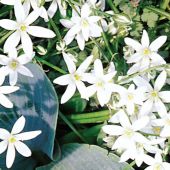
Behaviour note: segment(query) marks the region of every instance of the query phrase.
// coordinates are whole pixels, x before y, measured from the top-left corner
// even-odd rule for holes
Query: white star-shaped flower
[[[149,82],[144,79],[140,77],[137,77],[133,80],[135,84],[139,87],[145,86],[146,88],[146,96],[145,101],[141,108],[140,113],[143,114],[147,114],[153,111],[157,111],[160,116],[162,116],[166,114],[167,112],[166,108],[164,104],[165,103],[170,103],[170,91],[161,91],[161,90],[164,85],[165,84],[167,75],[165,71],[162,71],[155,81],[154,87],[152,87],[149,83]]]
[[[77,6],[76,8],[80,15],[73,9],[72,13],[72,17],[70,20],[66,19],[61,19],[60,21],[62,25],[69,29],[70,29],[65,36],[64,39],[66,43],[66,45],[70,44],[73,40],[74,38],[76,39],[80,49],[83,50],[85,46],[85,41],[88,41],[89,37],[100,37],[101,35],[102,29],[98,24],[97,22],[102,18],[98,16],[90,16],[91,12],[89,5],[86,3],[82,6],[81,11]]]
[[[5,94],[9,94],[14,92],[18,90],[20,88],[16,86],[2,86],[3,82],[4,82],[5,76],[3,76],[4,74],[3,72],[2,75],[0,77],[0,104],[5,107],[7,108],[11,108],[13,107],[13,103],[5,96]]]
[[[31,151],[28,147],[28,146],[23,143],[22,141],[29,140],[34,138],[38,136],[41,132],[40,130],[36,131],[34,131],[19,133],[24,129],[25,123],[25,119],[22,115],[15,123],[13,127],[11,132],[8,132],[6,129],[0,128],[1,136],[0,134],[0,139],[2,140],[0,143],[0,154],[4,152],[7,150],[6,160],[6,164],[7,168],[11,168],[15,159],[15,154],[16,156],[15,149],[19,152],[19,153],[25,157],[30,157],[31,155]]]
[[[0,69],[0,73],[5,75],[5,76],[9,75],[9,81],[10,85],[15,85],[17,82],[18,77],[18,73],[26,76],[33,77],[33,75],[29,69],[24,66],[25,64],[29,63],[32,59],[32,58],[27,56],[28,55],[23,54],[18,57],[17,56],[17,51],[14,47],[14,49],[11,48],[8,54],[8,57],[4,55],[0,55],[0,64],[3,65]],[[31,56],[33,57],[33,55]]]
[[[111,97],[111,94],[114,92],[120,92],[121,89],[122,91],[122,87],[118,85],[113,83],[113,78],[116,74],[117,73],[114,68],[111,68],[109,69],[107,74],[104,74],[103,66],[101,61],[100,59],[96,59],[94,63],[94,72],[90,73],[87,73],[84,78],[84,80],[93,85],[91,85],[87,87],[87,93],[89,97],[93,96],[96,92],[97,93],[97,97],[99,102],[101,106],[103,106],[108,103]]]
[[[125,37],[125,43],[132,48],[137,52],[127,59],[127,63],[136,63],[128,70],[128,74],[132,74],[139,71],[142,71],[150,67],[159,65],[164,64],[166,63],[164,59],[157,53],[159,48],[166,42],[167,36],[161,36],[159,37],[150,44],[148,34],[144,29],[141,41],[141,44],[135,40],[132,39],[127,37],[126,39]]]
[[[90,56],[85,59],[78,68],[76,71],[76,66],[72,59],[70,57],[67,53],[63,53],[63,56],[68,68],[69,74],[67,74],[57,78],[52,82],[56,83],[54,84],[65,85],[63,86],[68,85],[66,90],[61,99],[61,103],[64,103],[68,101],[74,94],[77,88],[81,95],[81,98],[89,99],[88,98],[86,91],[86,87],[84,83],[83,84],[83,80],[85,72],[88,68],[91,62],[92,62],[93,56]]]
[[[29,34],[36,37],[45,38],[51,38],[55,37],[55,36],[54,32],[48,29],[38,26],[30,26],[39,16],[39,11],[37,10],[35,10],[28,15],[26,15],[23,7],[20,1],[15,1],[14,7],[14,11],[16,19],[16,21],[5,19],[0,20],[0,27],[3,27],[4,29],[16,31],[14,33],[9,36],[4,45],[4,52],[9,52],[11,48],[12,47],[16,47],[19,43],[21,39],[21,41],[24,52],[31,56],[33,52],[33,44]]]

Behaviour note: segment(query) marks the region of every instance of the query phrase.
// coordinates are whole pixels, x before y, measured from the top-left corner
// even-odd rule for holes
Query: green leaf
[[[11,131],[13,125],[18,118],[23,114],[26,119],[26,123],[25,127],[23,131],[29,131],[40,130],[43,132],[36,138],[28,141],[24,141],[32,151],[40,151],[46,154],[49,158],[53,159],[54,141],[55,137],[55,133],[58,115],[58,99],[52,84],[44,73],[44,72],[38,65],[34,64],[29,64],[26,66],[30,69],[34,76],[33,78],[28,77],[19,75],[19,79],[17,85],[21,88],[17,92],[13,93],[8,96],[10,100],[14,103],[13,109],[7,109],[1,106],[0,109],[0,127]],[[30,158],[25,158],[17,154],[17,157],[14,163],[13,168],[18,170],[20,166],[18,162],[26,162],[24,161]],[[1,157],[3,157],[0,162],[0,166],[4,169],[5,165],[5,159],[6,153]],[[27,167],[35,165],[28,161]],[[24,169],[26,168],[21,168]]]
[[[134,170],[126,163],[120,163],[118,162],[119,158],[115,155],[111,153],[108,153],[108,151],[100,147],[94,145],[82,144],[65,144],[67,145],[63,145],[61,149],[62,155],[62,159],[59,161],[53,162],[45,166],[40,167],[35,170],[39,170],[87,170],[128,170]]]

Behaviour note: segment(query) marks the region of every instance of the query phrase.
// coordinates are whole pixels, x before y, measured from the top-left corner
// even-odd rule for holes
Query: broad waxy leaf
[[[52,84],[44,73],[44,72],[38,65],[34,64],[29,64],[26,66],[30,69],[34,76],[33,78],[28,77],[19,75],[19,80],[16,86],[18,86],[21,88],[19,90],[9,95],[8,96],[10,100],[14,103],[13,109],[7,109],[0,105],[0,128],[5,128],[10,132],[13,126],[13,125],[18,118],[23,114],[26,119],[26,124],[23,132],[29,131],[40,130],[43,132],[36,138],[28,141],[24,141],[32,151],[40,151],[46,154],[49,158],[53,159],[53,151],[54,147],[55,131],[57,122],[58,114],[58,99]],[[20,165],[18,164],[22,164],[26,160],[30,158],[25,158],[17,154],[17,157],[12,168],[13,169],[18,169]],[[6,152],[2,155],[3,159],[0,163],[0,168],[4,169],[5,165],[5,160]],[[35,164],[28,161],[26,167],[32,166]],[[18,163],[21,162],[22,158],[22,163]]]
[[[62,155],[62,159],[59,161],[55,161],[45,166],[40,167],[35,170],[39,170],[86,170],[134,170],[126,163],[120,163],[118,162],[119,158],[115,155],[111,153],[108,154],[108,151],[104,149],[94,145],[83,144],[79,144],[73,143],[75,144],[66,144],[62,146],[61,151]]]

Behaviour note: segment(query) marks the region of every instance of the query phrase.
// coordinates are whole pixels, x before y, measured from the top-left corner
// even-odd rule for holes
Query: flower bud
[[[116,21],[113,21],[109,23],[108,28],[108,32],[113,35],[115,35],[116,34],[118,30],[118,25],[114,22]]]
[[[130,25],[132,22],[131,18],[128,16],[124,14],[114,14],[113,18],[117,23],[121,24]]]
[[[36,49],[38,54],[43,56],[44,55],[47,53],[47,49],[46,49],[43,47],[39,45],[35,47],[37,48]]]
[[[56,44],[56,49],[60,52],[64,52],[66,49],[66,45],[64,41],[61,41]]]

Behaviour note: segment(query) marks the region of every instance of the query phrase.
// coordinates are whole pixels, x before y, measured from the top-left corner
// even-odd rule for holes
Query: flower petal
[[[162,71],[157,78],[155,82],[154,89],[158,91],[162,90],[161,89],[164,85],[166,81],[167,75],[168,74],[164,71]]]
[[[127,59],[127,63],[134,63],[139,62],[140,59],[141,61],[142,56],[142,54],[141,56],[138,52],[134,54]]]
[[[11,86],[13,86],[17,83],[18,77],[18,73],[16,72],[11,72],[9,75],[9,82]]]
[[[143,129],[145,126],[146,128],[146,126],[149,122],[149,117],[145,116],[142,117],[134,122],[132,125],[134,131],[137,131]]]
[[[15,147],[18,152],[25,157],[30,157],[31,155],[31,150],[27,147],[28,146],[23,143],[19,141],[18,141],[16,142],[15,143]]]
[[[36,37],[45,38],[51,38],[55,37],[55,36],[54,32],[49,29],[38,26],[29,26],[27,32],[31,35]]]
[[[68,28],[68,29],[73,27],[74,23],[71,21],[67,19],[60,19],[60,23],[65,27]]]
[[[143,29],[142,40],[141,38],[141,43],[143,47],[149,47],[150,42],[149,39],[148,34],[145,29],[144,31]]]
[[[13,106],[13,104],[5,95],[1,94],[0,95],[0,104],[5,107],[8,108],[12,108]]]
[[[57,84],[65,86],[63,85],[67,85],[71,83],[71,79],[70,74],[66,74],[68,75],[64,75],[59,77],[55,79],[54,79],[53,83]]]
[[[97,76],[99,78],[103,76],[103,67],[102,63],[100,59],[96,59],[94,63],[94,68],[95,76]]]
[[[161,100],[160,99],[156,99],[158,100],[154,102],[154,107],[155,105],[156,110],[160,116],[161,117],[162,117],[167,114],[167,111],[165,106]]]
[[[39,16],[40,14],[39,10],[35,10],[31,12],[25,20],[25,24],[28,25],[32,24]],[[29,28],[29,27],[28,26],[28,28]]]
[[[89,5],[86,3],[82,6],[81,11],[81,17],[84,18],[88,17],[90,15],[91,11]]]
[[[61,104],[66,103],[74,94],[76,90],[76,85],[74,84],[69,84],[67,87],[67,88],[61,99]]]
[[[137,63],[135,64],[131,67],[130,68],[127,73],[129,75],[133,74],[140,71],[140,63]]]
[[[124,129],[120,126],[114,125],[104,125],[102,128],[103,131],[107,134],[114,136],[118,136],[123,134],[124,133]]]
[[[25,120],[24,116],[21,116],[15,123],[12,129],[11,134],[18,134],[19,133],[24,129],[25,123],[26,120]]]
[[[149,47],[151,50],[152,51],[156,51],[166,42],[167,38],[167,36],[161,36],[159,37],[151,43]]]
[[[21,74],[29,77],[34,77],[32,73],[29,69],[24,66],[20,66],[17,71]]]
[[[0,144],[0,154],[1,154],[7,149],[8,143],[5,139],[4,141],[1,141]]]
[[[127,38],[124,39],[125,43],[129,46],[136,50],[136,51],[140,51],[142,49],[142,45],[138,42],[137,41],[127,37]]]
[[[14,92],[20,89],[18,88],[20,87],[14,86],[1,86],[0,89],[0,93],[5,94],[9,94]]]
[[[170,137],[170,126],[165,126],[162,130],[160,134],[161,137]]]
[[[76,86],[78,90],[81,95],[81,98],[83,98],[87,100],[88,100],[89,97],[86,92],[86,88],[85,84],[81,81],[76,81],[75,84],[76,82]]]
[[[1,27],[7,30],[16,30],[17,28],[17,23],[15,21],[7,19],[1,19],[0,22],[0,27]]]
[[[38,131],[33,131],[25,132],[18,134],[17,134],[14,136],[18,139],[16,140],[20,140],[22,141],[29,140],[35,138],[39,135],[41,134],[41,130],[36,130]]]
[[[153,105],[153,100],[149,99],[146,101],[145,101],[141,108],[140,113],[140,114],[144,115],[147,114],[152,111]]]
[[[84,50],[85,44],[85,40],[82,34],[80,33],[78,34],[77,34],[76,38],[78,45],[80,49],[80,50]]]
[[[23,7],[21,1],[17,1],[19,0],[15,1],[14,8],[15,17],[16,17],[18,23],[20,23],[24,22],[24,21],[26,17],[25,12]]]
[[[3,140],[7,140],[7,138],[8,138],[10,134],[6,129],[0,128],[0,139]]]
[[[49,17],[52,18],[54,17],[52,16],[54,16],[56,12],[58,7],[57,2],[58,1],[53,0],[49,7],[47,11]]]
[[[7,168],[11,168],[13,164],[15,157],[15,149],[14,144],[9,143],[8,146],[6,158],[6,164]]]
[[[160,93],[159,91],[159,96],[162,100],[164,103],[170,103],[170,91],[161,91]]]

